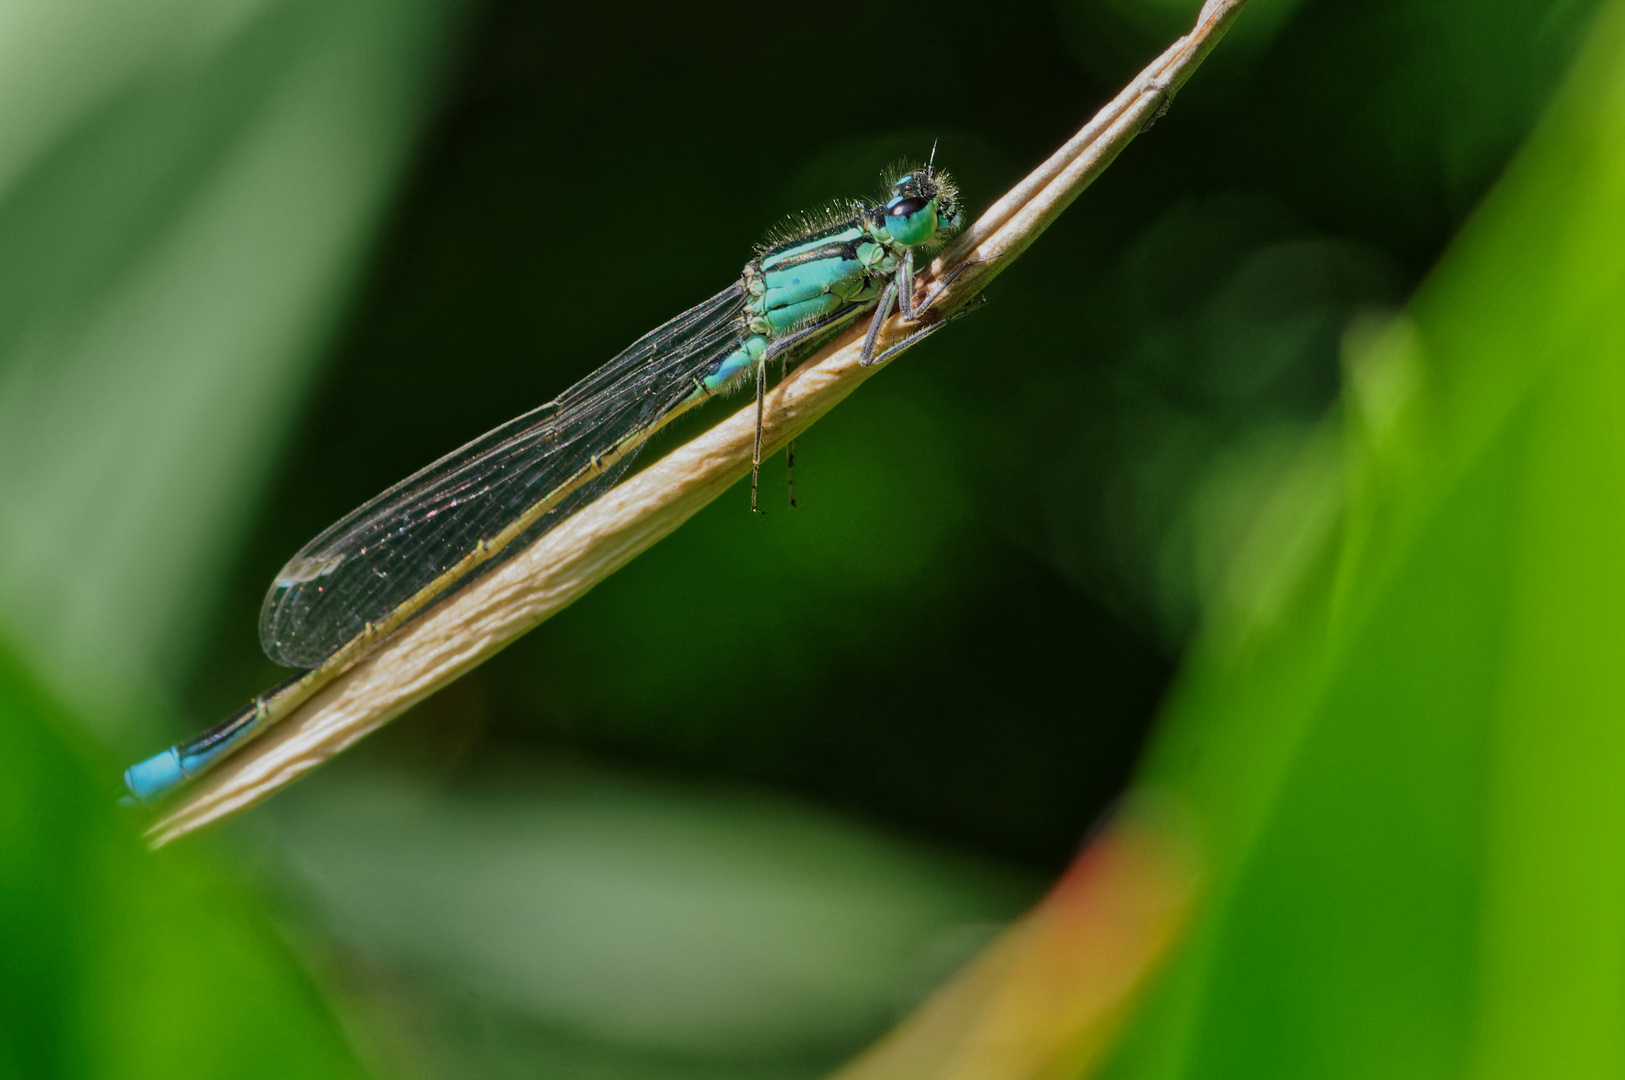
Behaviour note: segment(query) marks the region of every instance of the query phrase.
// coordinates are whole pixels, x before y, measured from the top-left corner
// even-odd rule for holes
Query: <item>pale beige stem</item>
[[[446,684],[467,672],[564,607],[673,530],[751,470],[756,410],[752,402],[715,427],[614,488],[499,568],[401,631],[356,665],[331,680],[285,720],[181,795],[147,833],[155,847],[244,810],[315,768]],[[1209,0],[1194,31],[1174,44],[1053,156],[999,200],[919,278],[922,289],[962,260],[978,260],[943,293],[934,311],[950,316],[1019,255],[1163,108],[1226,30],[1245,0]],[[854,329],[800,364],[766,399],[765,450],[778,451],[878,370],[858,365],[862,334]],[[885,331],[888,338],[900,333],[896,318]]]

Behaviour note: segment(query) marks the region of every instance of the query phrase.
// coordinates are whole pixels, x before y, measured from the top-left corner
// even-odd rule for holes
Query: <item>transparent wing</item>
[[[271,587],[260,613],[261,644],[272,659],[290,666],[316,668],[361,636],[421,613],[502,562],[616,482],[636,454],[638,434],[649,431],[695,391],[695,381],[711,373],[739,345],[743,292],[737,283],[649,333],[555,399],[483,435],[380,494],[318,535],[289,561]]]

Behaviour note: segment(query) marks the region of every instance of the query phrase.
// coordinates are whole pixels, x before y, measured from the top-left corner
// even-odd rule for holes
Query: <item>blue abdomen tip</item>
[[[161,797],[176,787],[187,778],[176,752],[172,748],[129,767],[124,774],[125,785],[137,802],[149,802]]]

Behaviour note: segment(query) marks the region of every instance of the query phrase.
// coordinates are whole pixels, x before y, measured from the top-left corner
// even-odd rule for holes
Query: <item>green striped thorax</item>
[[[849,305],[872,305],[912,250],[935,247],[946,241],[962,223],[957,191],[947,174],[926,167],[908,171],[892,184],[889,198],[878,206],[856,201],[842,217],[765,248],[745,269],[743,282],[747,295],[745,318],[751,337],[744,345],[748,354],[759,357],[772,339],[832,314]]]

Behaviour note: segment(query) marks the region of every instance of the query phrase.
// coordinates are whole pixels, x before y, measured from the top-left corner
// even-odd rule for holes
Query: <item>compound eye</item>
[[[888,216],[892,218],[905,218],[914,216],[924,210],[929,204],[930,200],[917,196],[904,196],[891,200],[888,204]]]
[[[929,242],[934,236],[938,227],[937,201],[916,196],[900,196],[888,202],[885,228],[896,241],[911,247]]]

